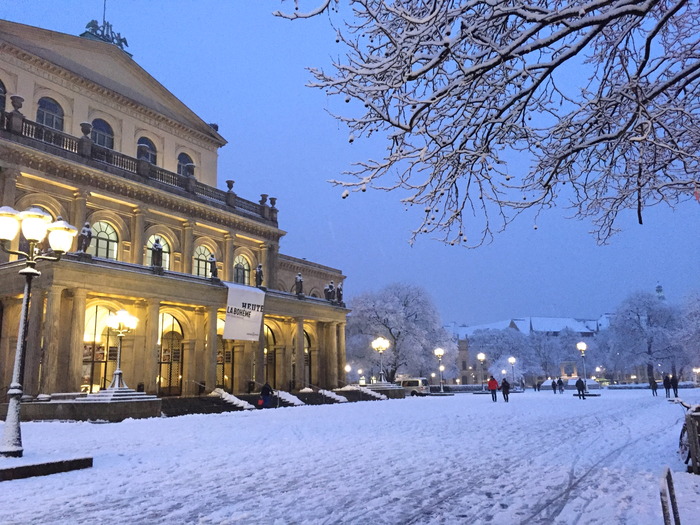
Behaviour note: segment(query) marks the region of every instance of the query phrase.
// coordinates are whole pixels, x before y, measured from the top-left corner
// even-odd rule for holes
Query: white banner
[[[258,341],[263,322],[265,292],[257,288],[224,282],[228,289],[225,324],[223,338],[250,341]]]

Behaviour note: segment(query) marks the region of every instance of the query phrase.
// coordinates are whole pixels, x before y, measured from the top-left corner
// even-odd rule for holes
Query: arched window
[[[151,140],[146,137],[139,138],[137,143],[138,149],[138,158],[147,160],[150,164],[157,165],[157,150],[154,144]]]
[[[157,379],[158,394],[163,396],[174,395],[181,395],[182,389],[183,345],[184,335],[181,324],[175,317],[168,313],[163,313],[160,315],[158,344],[159,348],[159,372]]]
[[[110,259],[117,260],[119,236],[113,226],[103,221],[99,221],[92,225],[93,236],[92,241],[86,252],[96,257],[100,257]]]
[[[116,365],[118,339],[115,333],[108,328],[107,319],[113,312],[108,307],[100,305],[90,306],[86,311],[83,342],[81,392],[93,393],[105,388],[110,384]]]
[[[0,111],[5,111],[6,109],[6,89],[4,84],[1,80],[0,83]]]
[[[234,264],[234,282],[239,284],[250,285],[250,272],[251,268],[250,263],[247,258],[241,255],[239,255],[234,258],[233,266]]]
[[[209,271],[208,260],[212,253],[206,246],[200,245],[195,250],[193,258],[193,265],[192,274],[202,277],[206,277],[209,275]]]
[[[152,266],[152,248],[156,238],[158,238],[162,247],[162,262],[161,267],[165,270],[169,270],[170,268],[169,264],[170,250],[169,244],[167,242],[162,236],[158,235],[151,235],[148,239],[146,245],[147,248],[146,253],[146,257],[145,266]]]
[[[64,112],[60,105],[54,100],[48,97],[44,97],[39,100],[38,105],[36,122],[54,130],[63,131],[64,123]]]
[[[99,118],[92,121],[92,128],[91,137],[94,143],[109,149],[114,149],[114,135],[112,127],[104,120]]]
[[[191,157],[185,153],[180,153],[178,156],[177,173],[180,175],[187,176],[192,172],[188,170],[195,165]]]

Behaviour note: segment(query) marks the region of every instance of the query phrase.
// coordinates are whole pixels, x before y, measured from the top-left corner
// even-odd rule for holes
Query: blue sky
[[[328,98],[324,93],[304,86],[311,78],[305,67],[329,67],[330,59],[342,52],[326,17],[293,22],[273,17],[271,12],[281,7],[293,9],[293,1],[282,4],[277,0],[194,1],[174,0],[108,0],[106,16],[116,32],[127,38],[133,59],[206,121],[216,123],[229,144],[219,151],[219,187],[224,188],[226,179],[234,179],[237,194],[256,201],[262,192],[278,198],[280,227],[289,233],[282,239],[281,252],[344,270],[346,298],[396,282],[417,283],[431,294],[445,323],[480,324],[518,316],[596,317],[612,310],[632,291],[652,291],[660,282],[669,301],[680,302],[685,295],[698,289],[700,205],[693,201],[674,212],[662,208],[648,210],[643,227],[636,224],[632,211],[621,218],[624,231],[613,238],[611,246],[597,247],[588,222],[567,219],[566,210],[556,210],[539,218],[536,231],[526,216],[488,246],[474,250],[445,246],[425,236],[412,247],[408,243],[411,230],[419,224],[421,210],[405,210],[396,195],[370,191],[341,200],[341,190],[326,183],[350,167],[352,162],[382,156],[382,143],[348,142],[348,131],[328,114],[348,108],[341,98]],[[3,0],[0,4],[0,18],[75,35],[80,34],[91,19],[102,21],[103,0]]]

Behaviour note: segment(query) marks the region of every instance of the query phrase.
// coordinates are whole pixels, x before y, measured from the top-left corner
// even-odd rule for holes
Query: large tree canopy
[[[698,152],[700,148],[700,59],[700,3],[682,0],[309,0],[310,11],[278,12],[279,17],[302,18],[328,12],[342,49],[331,70],[313,69],[315,86],[355,102],[338,118],[349,126],[351,141],[375,135],[383,137],[387,146],[383,158],[363,160],[335,183],[347,190],[398,190],[405,205],[420,207],[420,223],[412,235],[431,234],[448,243],[478,247],[525,210],[541,211],[556,206],[570,207],[572,216],[592,220],[598,243],[606,243],[617,230],[619,213],[633,209],[640,224],[646,207],[663,204],[673,207],[698,195]],[[340,14],[347,3],[353,13]]]
[[[393,381],[397,373],[403,372],[422,376],[437,368],[438,364],[434,352],[434,348],[441,347],[445,350],[444,365],[453,368],[456,351],[456,346],[449,333],[445,331],[436,308],[427,292],[419,286],[398,283],[387,286],[380,291],[362,294],[352,299],[349,305],[353,312],[348,316],[347,335],[347,356],[348,362],[366,369],[371,366],[377,366],[382,363],[388,380]],[[371,341],[379,336],[389,339],[390,345],[381,358],[371,347]]]

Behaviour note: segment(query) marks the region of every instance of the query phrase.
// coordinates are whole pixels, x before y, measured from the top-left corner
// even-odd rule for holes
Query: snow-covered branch
[[[646,207],[663,204],[673,207],[691,199],[698,184],[700,138],[700,3],[681,0],[513,0],[505,3],[485,0],[344,0],[353,10],[338,26],[337,45],[343,49],[330,71],[315,67],[313,86],[358,103],[336,117],[348,126],[352,142],[378,134],[387,144],[383,158],[361,160],[332,183],[352,192],[368,188],[400,193],[406,206],[421,210],[413,236],[433,234],[445,243],[480,246],[526,209],[545,210],[553,206],[570,207],[573,216],[592,220],[599,243],[606,243],[617,230],[618,217],[624,209],[634,210],[641,222]],[[309,0],[314,6],[305,17],[336,9],[342,0]]]

